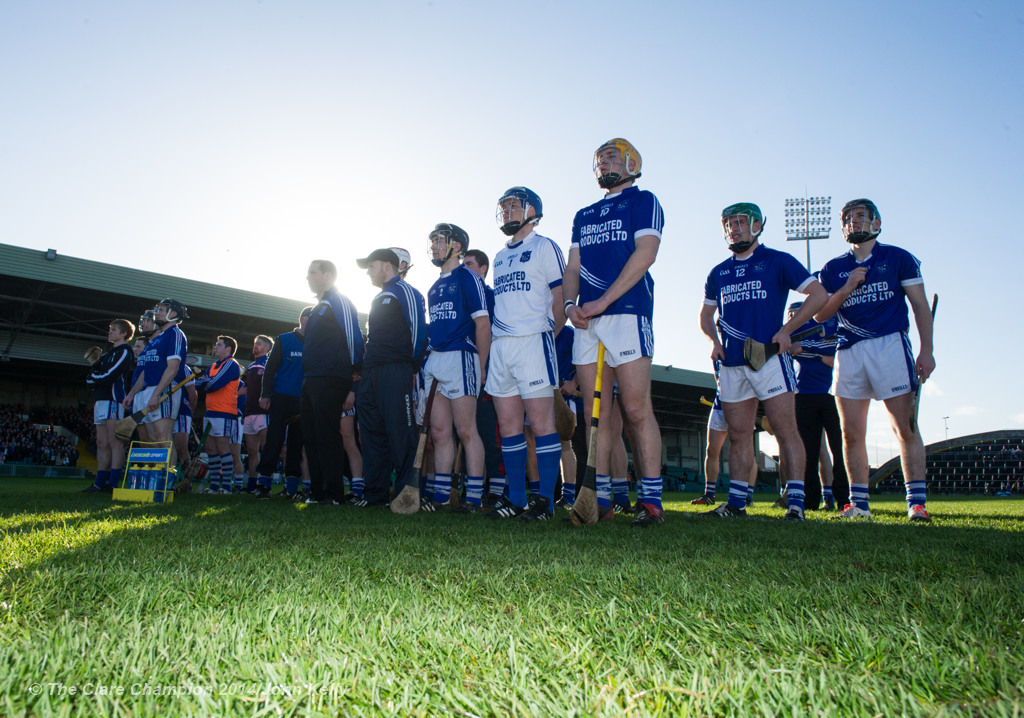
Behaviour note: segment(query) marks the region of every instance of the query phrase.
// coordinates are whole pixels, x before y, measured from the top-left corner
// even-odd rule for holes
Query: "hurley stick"
[[[598,432],[605,349],[603,343],[598,342],[597,365],[588,450],[587,468],[580,486],[578,487],[576,499],[571,510],[570,517],[574,525],[594,524],[598,521],[599,513],[596,492],[596,465],[598,450]]]

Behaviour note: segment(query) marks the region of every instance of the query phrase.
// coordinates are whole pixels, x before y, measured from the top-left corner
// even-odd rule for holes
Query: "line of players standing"
[[[465,499],[454,510],[523,521],[552,519],[560,465],[570,449],[556,431],[556,406],[579,387],[584,424],[591,414],[599,343],[606,349],[602,394],[617,400],[602,403],[597,458],[597,496],[602,520],[629,504],[626,479],[612,480],[612,465],[624,426],[631,440],[639,476],[634,526],[662,524],[661,437],[651,403],[653,281],[649,272],[660,246],[664,215],[656,196],[636,187],[642,157],[628,141],[616,138],[595,150],[593,171],[606,196],[575,214],[568,262],[555,242],[535,232],[544,210],[540,198],[527,187],[512,187],[497,202],[497,223],[508,239],[494,259],[494,290],[485,286],[487,256],[469,248],[468,233],[452,223],[439,223],[430,234],[430,258],[441,274],[425,298],[403,278],[411,260],[405,250],[384,247],[357,261],[380,291],[371,304],[364,340],[353,304],[334,287],[337,269],[329,260],[313,260],[306,278],[319,303],[304,312],[297,330],[270,341],[271,382],[264,355],[254,363],[262,381],[259,397],[246,404],[270,426],[252,420],[252,434],[270,436],[257,469],[258,496],[269,496],[270,475],[288,436],[285,494],[299,495],[299,428],[310,478],[306,503],[349,503],[361,507],[387,504],[397,514],[436,509],[449,502],[458,435],[465,457]],[[820,443],[822,418],[801,433],[796,420],[792,355],[828,366],[826,342],[792,345],[789,334],[815,320],[828,321],[838,313],[838,396],[852,500],[840,516],[869,517],[863,435],[870,398],[884,399],[904,449],[910,519],[924,521],[923,445],[910,424],[910,395],[933,368],[930,315],[923,321],[924,290],[918,261],[902,249],[875,244],[882,218],[870,200],[855,200],[843,208],[843,228],[852,252],[825,265],[816,280],[790,255],[758,244],[765,220],[756,204],[738,203],[721,212],[731,258],[711,270],[699,324],[710,341],[720,388],[710,429],[730,435],[730,499],[708,515],[743,516],[753,468],[752,433],[759,400],[779,440],[789,502],[786,519],[802,520],[805,495],[805,448]],[[139,355],[135,381],[121,404],[148,410],[144,423],[149,440],[170,440],[181,399],[158,397],[184,371],[185,339],[177,325],[187,314],[176,300],[164,300],[154,310],[155,336]],[[235,396],[241,376],[230,337],[218,337],[215,364],[196,384],[207,396],[207,421],[212,427],[211,475],[241,488],[240,462],[230,452],[237,417],[226,398]],[[491,474],[477,419],[482,390],[495,411],[505,481]],[[430,485],[422,487],[417,456],[417,426],[429,406],[434,472]],[[743,364],[742,349],[745,338],[779,343],[780,353],[756,373]],[[907,338],[908,316],[904,296],[910,300],[924,345],[915,364]],[[823,371],[809,369],[807,399],[822,393]],[[781,325],[790,289],[808,295]],[[572,502],[573,475],[564,474],[562,500]],[[353,478],[346,496],[341,471],[347,457]],[[362,453],[355,447],[352,410],[357,416]],[[700,503],[712,503],[714,486],[710,481]],[[921,444],[921,468],[914,467],[916,444]],[[488,477],[492,501],[483,498]]]

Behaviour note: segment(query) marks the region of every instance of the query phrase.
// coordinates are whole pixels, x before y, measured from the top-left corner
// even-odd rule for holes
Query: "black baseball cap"
[[[398,256],[393,250],[386,248],[382,248],[372,251],[368,257],[355,260],[360,269],[366,269],[373,261],[382,261],[390,263],[397,270],[400,263]]]

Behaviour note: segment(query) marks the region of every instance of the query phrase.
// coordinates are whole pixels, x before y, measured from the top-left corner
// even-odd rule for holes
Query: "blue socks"
[[[561,460],[561,444],[557,432],[547,435],[535,437],[539,478],[539,494],[547,499],[549,511],[554,508],[554,492],[558,477]]]
[[[111,470],[97,470],[96,478],[94,484],[98,488],[103,488],[107,486],[110,481]]]
[[[834,499],[831,486],[823,486],[822,489],[822,497],[825,502],[829,501]]]
[[[450,498],[452,479],[452,474],[447,474],[435,473],[434,477],[432,497],[435,502],[442,503],[448,503]]]
[[[787,483],[787,489],[788,505],[789,509],[798,509],[802,516],[804,511],[805,487],[804,481],[794,481],[792,480]]]
[[[850,489],[850,500],[854,505],[863,510],[869,510],[869,488],[868,484],[851,484]]]
[[[747,486],[746,482],[731,480],[730,482],[728,503],[735,508],[740,509],[745,509],[747,493]]]
[[[482,505],[482,500],[484,488],[484,476],[466,476],[466,502],[478,506]]]
[[[517,435],[502,438],[502,452],[508,485],[508,493],[509,501],[520,508],[525,507],[527,502],[526,491],[526,478],[527,446],[525,435],[521,433]]]
[[[717,480],[714,482],[706,480],[705,489],[705,494],[713,499],[715,497],[716,493]]]
[[[641,481],[642,490],[641,495],[642,504],[654,507],[660,510],[663,508],[661,498],[663,485],[662,476],[653,478],[643,477]]]
[[[908,510],[917,505],[925,506],[926,502],[926,481],[914,481],[906,482],[905,486],[906,490],[906,498]]]
[[[297,492],[299,487],[300,479],[299,477],[289,476],[285,476],[285,490],[287,494],[291,495]]]
[[[614,502],[627,505],[630,503],[629,496],[629,479],[624,477],[622,478],[612,478],[611,483]]]
[[[598,474],[596,477],[596,492],[598,504],[600,508],[607,509],[611,507],[612,492],[611,483],[611,477],[608,475],[602,475]]]
[[[575,491],[576,487],[575,484],[568,484],[563,482],[562,487],[562,500],[567,504],[572,505],[575,501]]]

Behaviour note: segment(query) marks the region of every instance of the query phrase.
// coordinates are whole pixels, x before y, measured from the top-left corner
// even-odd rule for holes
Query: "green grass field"
[[[871,523],[783,522],[764,494],[745,522],[695,518],[686,495],[669,495],[667,524],[639,532],[623,516],[608,524],[576,530],[560,521],[525,525],[438,514],[397,517],[383,510],[257,502],[249,497],[180,497],[171,505],[121,504],[104,495],[80,496],[72,482],[4,480],[0,486],[0,715],[332,715],[340,714],[457,715],[1020,715],[1024,709],[1024,500],[931,500],[932,525],[910,525],[899,497],[873,498]]]

